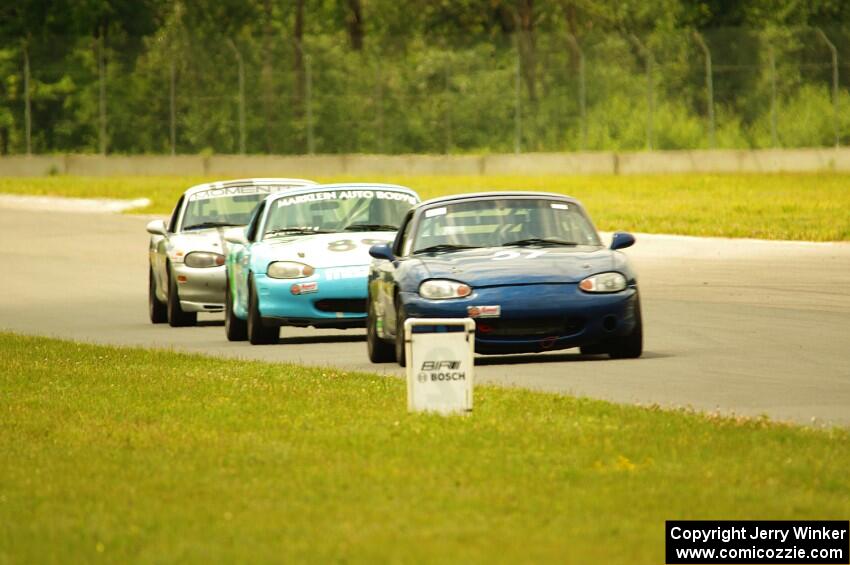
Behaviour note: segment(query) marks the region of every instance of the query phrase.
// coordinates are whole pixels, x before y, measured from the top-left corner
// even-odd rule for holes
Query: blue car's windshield
[[[395,231],[406,213],[418,200],[411,193],[390,189],[349,189],[341,188],[317,191],[279,198],[270,204],[264,228],[264,235],[268,235],[356,231]]]
[[[413,253],[431,249],[440,250],[453,248],[488,247],[512,245],[602,245],[593,227],[578,206],[561,200],[535,198],[531,199],[495,199],[477,200],[446,205],[429,209],[422,214],[412,246]]]

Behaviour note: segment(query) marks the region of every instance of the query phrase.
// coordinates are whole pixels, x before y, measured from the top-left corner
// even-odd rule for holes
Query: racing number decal
[[[334,252],[345,252],[353,250],[357,247],[356,243],[349,239],[344,239],[330,242],[328,246],[328,250]]]
[[[328,245],[328,250],[332,252],[346,252],[354,250],[357,246],[357,242],[350,239],[344,239],[331,242]],[[374,245],[388,243],[388,240],[366,239],[361,239],[360,243],[370,247]]]
[[[518,251],[502,251],[495,253],[491,259],[495,261],[503,260],[518,259],[522,258],[527,259],[533,259],[541,256],[547,253],[548,250],[532,250],[522,251],[516,250]]]
[[[385,244],[389,243],[391,242],[387,240],[373,239],[362,239],[361,243],[370,247],[374,245]]]

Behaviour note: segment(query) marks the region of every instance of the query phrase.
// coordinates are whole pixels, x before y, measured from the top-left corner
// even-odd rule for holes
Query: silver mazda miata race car
[[[225,267],[226,243],[222,237],[223,231],[230,227],[246,225],[256,205],[268,195],[293,188],[317,184],[310,180],[279,178],[258,178],[208,183],[191,187],[180,197],[169,220],[155,220],[148,223],[147,230],[151,235],[149,247],[149,315],[152,323],[169,323],[172,327],[196,325],[198,312],[222,312],[225,301]]]

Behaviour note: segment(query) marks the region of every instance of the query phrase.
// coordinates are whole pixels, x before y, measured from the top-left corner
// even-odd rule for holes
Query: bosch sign
[[[465,380],[466,377],[465,372],[457,370],[461,367],[461,361],[457,360],[442,360],[440,361],[424,361],[421,368],[420,379],[423,374],[428,375],[431,381],[445,381],[452,380],[454,381]],[[424,373],[429,370],[431,374]]]
[[[432,411],[446,414],[471,412],[472,400],[474,373],[474,349],[475,322],[469,318],[439,318],[421,319],[413,318],[405,321],[404,328],[408,362],[408,408],[414,411]],[[439,331],[440,327],[461,326],[464,331]],[[433,331],[412,331],[416,325]]]

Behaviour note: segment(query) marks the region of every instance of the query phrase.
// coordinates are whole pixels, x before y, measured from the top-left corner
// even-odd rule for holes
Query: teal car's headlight
[[[419,293],[423,298],[430,299],[443,299],[462,298],[470,295],[472,291],[471,287],[465,284],[456,281],[435,279],[426,281],[421,284],[419,288]]]
[[[189,267],[196,268],[207,268],[225,265],[225,257],[220,254],[209,252],[191,252],[186,255],[184,259],[184,264]]]
[[[314,267],[302,263],[286,261],[277,261],[269,264],[267,270],[267,275],[272,278],[283,279],[305,278],[313,275],[315,271]]]
[[[590,276],[582,280],[579,284],[579,288],[585,292],[594,293],[609,293],[623,291],[627,286],[627,282],[625,277],[621,274],[617,272],[607,272]]]

